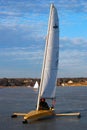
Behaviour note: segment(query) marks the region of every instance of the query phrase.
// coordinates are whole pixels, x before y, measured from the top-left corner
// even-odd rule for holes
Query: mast
[[[38,110],[40,98],[41,96],[41,92],[43,79],[44,71],[45,66],[46,54],[44,56],[43,65],[41,77],[43,77],[41,79],[41,83],[40,84],[38,97],[37,104],[37,110]],[[47,34],[49,34],[50,26],[49,27],[50,23],[51,17],[52,8],[53,4],[51,4],[50,11],[49,21],[48,24],[49,22],[48,27],[48,33]],[[46,41],[45,51],[47,54],[47,45],[48,41],[47,43],[48,39],[48,36],[50,35],[48,35]]]
[[[54,42],[59,43],[58,29],[57,30],[56,32],[56,28],[58,28],[58,24],[57,21],[58,23],[58,18],[56,9],[53,4],[51,4],[50,11],[50,13],[48,25],[48,29],[46,42],[45,51],[43,63],[43,65],[41,77],[41,81],[39,91],[37,105],[37,110],[38,110],[40,98],[44,96],[45,89],[47,89],[46,87],[50,86],[50,82],[52,77],[52,72],[54,76],[53,79],[53,83],[52,83],[54,87],[54,84],[57,73],[56,70],[57,72],[58,57],[58,50],[55,50],[56,47],[56,49],[60,47],[57,45],[58,46],[54,46]],[[55,40],[55,38],[58,38],[58,40]],[[56,35],[58,37],[55,37],[55,33]],[[56,51],[55,53],[53,52]],[[45,83],[46,80],[46,85]],[[50,90],[53,91],[55,90]],[[54,55],[54,59],[53,57]],[[52,87],[51,89],[53,89]],[[50,47],[51,46],[53,47]],[[55,63],[52,63],[53,62]]]

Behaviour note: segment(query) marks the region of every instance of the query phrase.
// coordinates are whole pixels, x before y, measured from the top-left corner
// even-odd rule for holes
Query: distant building
[[[73,82],[74,81],[70,80],[69,79],[68,84],[72,84]]]
[[[64,82],[63,84],[62,82],[61,86],[65,86]]]

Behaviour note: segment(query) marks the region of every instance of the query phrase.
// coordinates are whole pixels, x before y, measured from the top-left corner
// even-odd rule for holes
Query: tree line
[[[32,86],[32,88],[37,80],[40,86],[40,79],[38,78],[1,78],[0,81],[0,86]],[[61,86],[62,83],[66,83],[71,80],[72,81],[75,83],[86,82],[87,82],[87,78],[58,78],[56,84],[57,86]]]

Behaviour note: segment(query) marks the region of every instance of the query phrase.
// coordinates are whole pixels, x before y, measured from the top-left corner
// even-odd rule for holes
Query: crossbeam
[[[12,113],[14,114],[10,117],[14,118],[18,116],[25,116],[27,114],[25,113]]]
[[[58,116],[76,116],[80,118],[81,116],[82,115],[78,112],[76,113],[60,113],[55,115]]]

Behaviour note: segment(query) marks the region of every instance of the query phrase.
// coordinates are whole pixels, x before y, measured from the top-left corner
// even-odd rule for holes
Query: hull
[[[34,110],[28,113],[24,116],[24,120],[34,121],[37,120],[49,118],[55,116],[55,114],[54,110]]]

